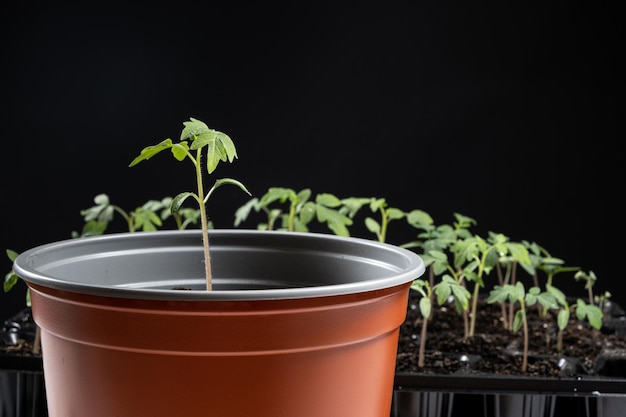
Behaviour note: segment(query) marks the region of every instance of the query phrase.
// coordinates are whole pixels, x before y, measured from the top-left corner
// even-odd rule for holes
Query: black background
[[[126,4],[94,3],[88,8],[55,4],[2,6],[3,59],[1,131],[2,139],[2,247],[22,251],[34,246],[70,237],[70,232],[82,228],[81,209],[91,206],[94,195],[104,192],[126,209],[193,187],[192,169],[164,155],[130,169],[127,164],[145,147],[168,137],[177,139],[184,121],[193,116],[234,138],[240,158],[232,165],[218,168],[217,176],[238,178],[257,196],[273,185],[331,193],[341,196],[383,197],[393,207],[428,210],[437,223],[452,223],[454,211],[477,219],[479,232],[498,231],[515,240],[536,241],[557,257],[598,274],[597,292],[609,290],[620,304],[626,304],[622,274],[618,270],[622,224],[614,201],[621,193],[621,158],[615,145],[621,140],[617,119],[624,86],[617,59],[623,54],[616,14],[598,2],[541,2],[536,5],[469,2],[462,5],[407,1],[355,6],[289,3],[280,7],[260,3],[192,6],[181,2],[159,8]],[[233,227],[234,209],[248,200],[236,187],[219,189],[208,208],[216,227]],[[24,284],[0,299],[3,315],[23,305]],[[389,241],[400,244],[415,236],[394,236],[392,223]],[[571,285],[572,277],[557,276],[555,284]]]

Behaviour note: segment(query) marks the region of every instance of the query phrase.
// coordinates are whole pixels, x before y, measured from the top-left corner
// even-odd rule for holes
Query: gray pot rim
[[[332,296],[385,289],[411,282],[425,273],[424,262],[416,253],[398,246],[357,237],[343,237],[324,233],[268,231],[243,229],[220,229],[208,231],[213,269],[221,256],[232,257],[239,253],[246,254],[246,258],[235,258],[230,267],[242,269],[245,276],[247,269],[267,269],[266,280],[260,284],[252,281],[257,277],[245,277],[247,285],[243,289],[221,286],[219,276],[214,272],[214,288],[211,292],[199,287],[204,281],[204,276],[180,280],[156,276],[171,267],[165,255],[193,256],[194,262],[202,253],[201,229],[187,230],[166,230],[151,232],[117,233],[58,241],[38,246],[23,252],[16,259],[13,266],[15,273],[28,284],[79,293],[112,297],[163,300],[274,300]],[[163,263],[147,272],[153,279],[136,281],[135,274],[127,273],[128,277],[118,278],[113,260],[137,258],[147,258],[132,263],[133,272],[141,272],[153,263]],[[302,285],[283,285],[282,281],[273,282],[274,276],[289,275],[284,282],[309,271],[313,278]],[[354,266],[363,277],[353,277],[341,270],[351,270]],[[277,264],[290,264],[277,273],[271,271]],[[172,289],[182,283],[192,286],[184,291]],[[186,276],[205,270],[197,265]],[[89,267],[93,268],[93,274],[83,272]],[[320,277],[316,276],[325,274],[331,277]],[[99,282],[100,279],[113,282]]]

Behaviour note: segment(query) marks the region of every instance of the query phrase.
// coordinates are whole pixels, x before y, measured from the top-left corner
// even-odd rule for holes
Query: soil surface
[[[626,377],[625,373],[614,375],[615,369],[608,369],[606,357],[626,358],[626,339],[623,327],[626,323],[624,312],[616,306],[605,309],[605,326],[599,331],[575,318],[571,319],[563,334],[563,348],[561,352],[557,351],[556,338],[557,328],[555,314],[541,315],[537,309],[532,307],[528,313],[529,329],[529,351],[527,372],[522,374],[522,355],[523,339],[521,330],[513,334],[504,328],[502,307],[480,300],[474,336],[464,339],[464,317],[457,313],[453,305],[434,307],[427,329],[424,367],[418,367],[418,352],[423,319],[417,305],[419,300],[417,292],[411,291],[407,318],[401,327],[397,360],[397,372],[434,374],[452,374],[461,370],[472,369],[478,372],[545,377],[585,375],[600,375]]]

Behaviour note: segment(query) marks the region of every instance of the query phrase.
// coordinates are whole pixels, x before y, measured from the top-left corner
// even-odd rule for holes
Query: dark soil
[[[417,292],[411,291],[407,318],[401,327],[397,361],[397,371],[402,372],[430,374],[451,374],[471,368],[477,372],[546,377],[604,374],[609,371],[603,369],[606,355],[619,355],[623,358],[626,353],[626,339],[622,327],[626,323],[624,312],[616,306],[605,310],[605,325],[602,330],[595,329],[573,317],[564,332],[562,352],[557,352],[556,341],[556,316],[551,313],[542,317],[535,307],[528,312],[529,324],[529,344],[528,367],[526,373],[522,374],[522,352],[523,342],[521,330],[514,334],[504,328],[502,312],[500,306],[480,300],[474,336],[464,339],[464,319],[455,310],[453,305],[435,307],[427,327],[425,359],[423,368],[418,367],[418,352],[423,319],[417,306],[419,298]]]
[[[3,322],[3,326],[0,330],[0,354],[15,355],[31,357],[39,357],[40,355],[34,351],[34,343],[36,332],[36,326],[33,321],[30,308],[25,308]]]

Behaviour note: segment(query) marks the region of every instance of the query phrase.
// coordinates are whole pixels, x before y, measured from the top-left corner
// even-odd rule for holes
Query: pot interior
[[[201,230],[186,230],[111,234],[101,236],[66,240],[36,247],[20,254],[14,264],[14,271],[26,282],[74,292],[121,297],[171,299],[257,299],[297,298],[334,295],[383,289],[413,281],[424,273],[424,263],[418,255],[406,249],[365,239],[324,234],[249,230],[213,230],[209,232],[212,272],[212,291],[206,291]]]

